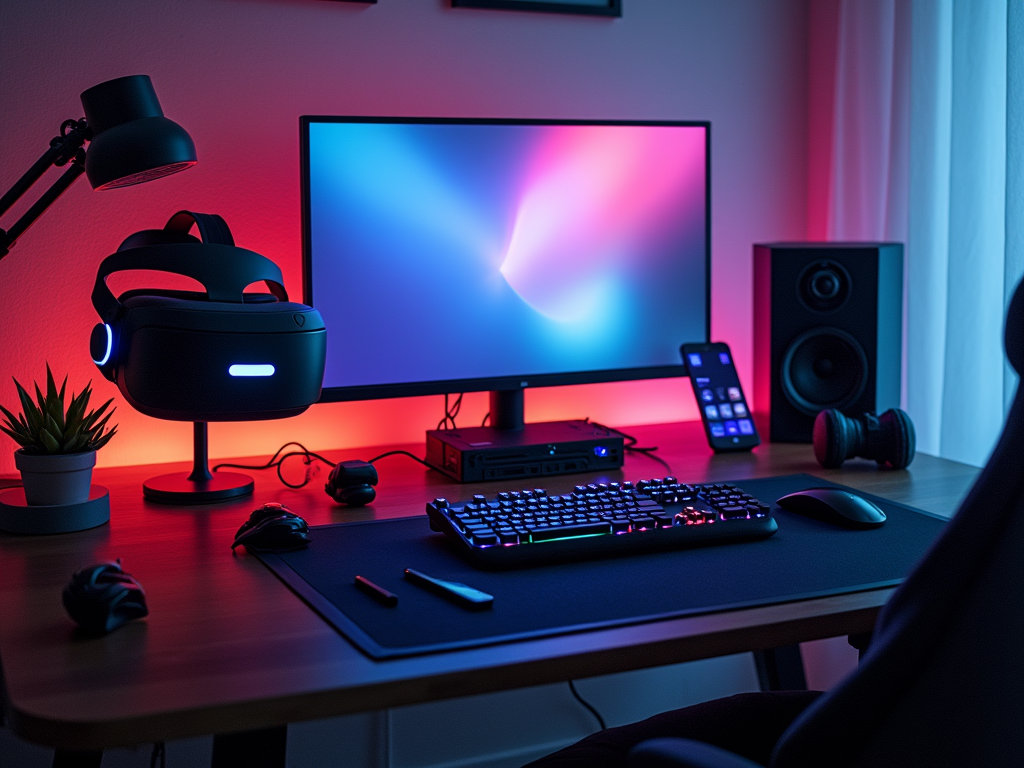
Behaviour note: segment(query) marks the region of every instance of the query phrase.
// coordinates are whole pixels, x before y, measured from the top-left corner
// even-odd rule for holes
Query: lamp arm
[[[40,198],[5,232],[0,229],[0,260],[6,255],[13,244],[42,213],[85,172],[84,161],[84,151],[80,158],[76,157],[68,168]]]
[[[67,120],[61,126],[60,135],[51,140],[49,148],[0,199],[0,216],[5,213],[52,165],[62,166],[74,158],[77,152],[91,137],[91,132],[84,118],[79,120]]]
[[[49,148],[0,199],[0,215],[4,214],[52,165],[61,166],[71,162],[71,166],[9,230],[0,229],[0,260],[4,257],[17,239],[84,171],[85,152],[81,149],[91,137],[91,131],[84,118],[79,120],[67,120],[61,126],[61,134],[52,140]]]

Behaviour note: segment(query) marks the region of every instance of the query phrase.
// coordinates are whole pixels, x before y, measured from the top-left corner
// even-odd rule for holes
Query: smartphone
[[[749,450],[761,443],[759,439],[747,401],[744,396],[728,345],[724,343],[684,344],[681,348],[682,357],[688,372],[701,415],[709,445],[715,452]]]

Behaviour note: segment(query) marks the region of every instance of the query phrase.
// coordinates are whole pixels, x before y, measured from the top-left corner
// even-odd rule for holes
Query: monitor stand
[[[426,461],[434,468],[461,482],[506,481],[529,481],[546,476],[610,470],[622,467],[624,456],[623,435],[581,420],[529,423],[524,422],[524,390],[490,391],[490,426],[426,431]]]

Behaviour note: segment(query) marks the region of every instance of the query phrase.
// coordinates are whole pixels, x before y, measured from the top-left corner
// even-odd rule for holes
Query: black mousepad
[[[946,520],[870,494],[857,492],[878,504],[889,518],[880,529],[850,530],[773,508],[780,530],[767,540],[493,572],[478,570],[459,558],[443,535],[430,531],[426,516],[313,527],[308,549],[284,554],[259,556],[268,567],[335,628],[373,659],[395,658],[767,604],[860,591],[900,583],[943,528]],[[495,596],[492,610],[471,612],[403,579],[405,568],[412,568],[438,578],[464,583]],[[805,474],[734,482],[766,503],[811,486],[841,486]],[[353,585],[358,574],[399,596],[397,607],[385,607]]]

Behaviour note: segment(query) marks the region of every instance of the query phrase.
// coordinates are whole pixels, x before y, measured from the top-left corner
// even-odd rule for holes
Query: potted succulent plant
[[[84,502],[89,499],[92,471],[96,458],[96,451],[107,443],[116,433],[116,425],[108,429],[106,424],[116,408],[106,412],[113,399],[90,411],[91,382],[77,395],[72,394],[65,410],[66,376],[59,390],[47,363],[46,394],[35,383],[35,401],[15,378],[15,383],[21,403],[21,413],[17,416],[0,405],[6,423],[0,423],[0,429],[22,446],[15,453],[15,463],[21,473],[26,503],[30,505],[66,505]]]

